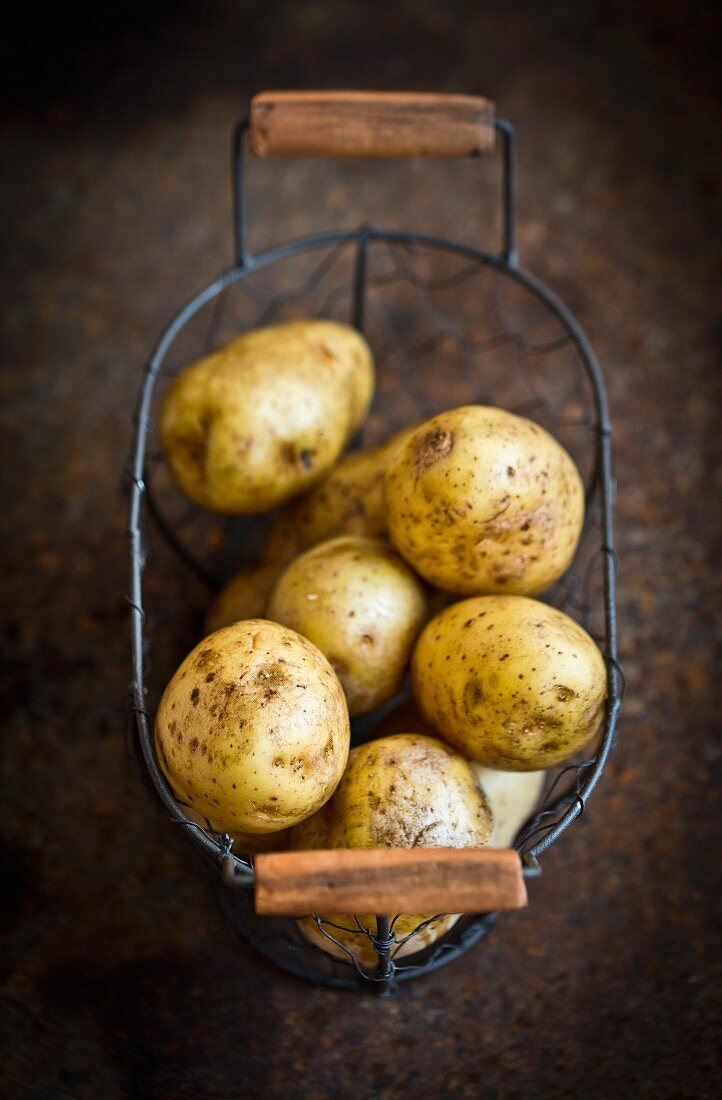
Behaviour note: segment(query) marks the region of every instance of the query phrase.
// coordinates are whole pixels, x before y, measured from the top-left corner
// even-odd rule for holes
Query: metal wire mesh
[[[623,681],[616,657],[613,580],[616,561],[611,543],[609,429],[598,370],[584,338],[568,311],[538,282],[499,258],[447,242],[362,227],[356,232],[310,239],[277,249],[224,276],[195,299],[168,329],[151,363],[139,411],[142,440],[130,478],[137,511],[131,511],[131,540],[137,540],[138,560],[130,601],[137,649],[133,700],[143,753],[153,781],[172,816],[226,876],[214,876],[214,889],[230,926],[289,971],[329,985],[347,986],[404,979],[448,962],[487,932],[494,915],[459,917],[435,943],[426,934],[440,927],[441,917],[428,917],[399,937],[397,916],[382,926],[370,918],[314,917],[306,927],[289,920],[256,917],[248,891],[228,889],[230,881],[250,882],[252,859],[238,859],[229,840],[188,819],[173,802],[152,755],[150,720],[159,695],[180,659],[200,636],[200,621],[211,589],[260,557],[273,517],[226,519],[190,506],[175,487],[162,460],[151,417],[169,380],[179,369],[247,328],[298,317],[324,317],[361,323],[377,360],[377,392],[369,417],[355,446],[372,446],[404,426],[464,403],[490,403],[530,417],[551,431],[576,460],[586,485],[587,511],[581,542],[572,568],[543,598],[583,624],[607,655],[609,674],[608,717],[595,750],[552,775],[538,810],[515,841],[531,870],[541,852],[584,807],[611,748]],[[146,502],[168,544],[154,537],[149,544],[155,563],[140,586],[145,557],[141,503]],[[353,724],[354,742],[373,737],[376,715]],[[189,568],[170,564],[168,549]]]

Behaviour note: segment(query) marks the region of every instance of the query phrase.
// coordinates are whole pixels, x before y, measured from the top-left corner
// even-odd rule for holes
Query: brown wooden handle
[[[430,93],[390,93],[334,91],[311,91],[301,92],[273,91],[260,93],[252,100],[250,116],[250,143],[252,151],[259,156],[282,154],[307,156],[426,157],[465,157],[491,152],[495,146],[494,103],[481,97]]]
[[[528,903],[519,854],[512,849],[358,849],[264,853],[255,857],[255,904],[257,913],[264,915],[302,916],[310,914],[416,914],[480,913],[521,908]]]

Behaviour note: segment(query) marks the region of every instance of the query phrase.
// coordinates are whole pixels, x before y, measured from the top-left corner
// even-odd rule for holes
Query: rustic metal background
[[[75,25],[67,4],[9,43],[2,135],[5,363],[2,383],[5,507],[2,512],[5,641],[2,823],[3,882],[0,1031],[4,1090],[18,1097],[211,1097],[438,1096],[708,1096],[719,1090],[719,914],[719,702],[714,633],[719,620],[720,375],[716,356],[719,211],[718,6],[668,3],[402,3],[392,16],[387,2],[321,4],[269,1],[264,5],[107,6]],[[118,472],[128,447],[127,412],[137,391],[137,370],[164,319],[231,260],[226,135],[250,95],[260,86],[344,85],[493,93],[520,136],[520,260],[562,295],[589,332],[608,379],[620,478],[617,524],[627,694],[617,750],[586,814],[547,855],[530,910],[505,917],[503,933],[396,997],[377,1002],[292,981],[226,933],[208,900],[193,851],[139,793],[136,769],[117,751],[127,670],[125,507]],[[260,187],[255,248],[310,231],[320,207],[332,225],[363,206],[342,168],[325,165],[322,190],[310,165],[269,201]],[[413,225],[489,245],[477,164],[472,183],[429,188],[437,207],[413,209]],[[409,176],[383,173],[384,221],[411,203]],[[167,607],[192,598],[169,566],[152,595]]]

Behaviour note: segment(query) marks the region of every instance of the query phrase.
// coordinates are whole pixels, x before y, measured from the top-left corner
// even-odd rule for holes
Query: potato
[[[208,632],[244,618],[263,616],[272,589],[287,565],[302,551],[343,533],[379,537],[385,534],[382,495],[383,474],[390,457],[410,431],[405,429],[377,448],[348,454],[325,480],[282,513],[272,531],[263,564],[240,571],[221,591],[210,606],[205,623]]]
[[[352,716],[370,711],[394,695],[400,687],[408,665],[414,642],[426,618],[426,601],[423,586],[387,543],[356,536],[343,536],[325,542],[301,555],[284,572],[272,592],[267,605],[266,617],[291,627],[312,641],[330,661],[342,684]]]
[[[488,768],[478,764],[471,764],[477,782],[486,797],[492,811],[494,824],[493,832],[488,844],[489,848],[506,848],[513,844],[520,829],[529,818],[539,802],[546,772],[542,771],[524,772],[509,772]]]
[[[603,717],[607,686],[605,661],[595,643],[582,628],[562,612],[533,599],[517,596],[486,596],[462,601],[448,607],[428,623],[418,641],[412,659],[412,688],[422,713],[446,740],[471,759],[490,767],[511,771],[532,771],[556,765],[586,744],[599,728]]]
[[[182,663],[165,690],[156,715],[155,744],[160,765],[179,801],[209,820],[217,832],[262,834],[279,831],[310,816],[332,795],[347,761],[350,739],[349,715],[341,685],[326,659],[307,639],[276,623],[255,619],[234,624],[206,637]]]
[[[415,430],[387,466],[383,491],[389,536],[401,554],[422,577],[438,588],[460,595],[508,593],[532,595],[543,591],[565,572],[573,557],[582,527],[584,512],[584,488],[573,461],[558,443],[538,425],[497,408],[470,405],[440,414]]]
[[[365,417],[373,393],[373,365],[370,350],[362,336],[349,327],[332,321],[293,321],[246,333],[180,372],[167,391],[161,407],[159,427],[162,447],[170,468],[181,490],[195,503],[218,512],[234,514],[258,513],[279,505],[307,489],[327,473]]]
[[[470,764],[438,739],[408,732],[372,741],[352,750],[344,776],[332,799],[316,815],[291,830],[290,845],[293,849],[404,847],[476,847],[486,845],[492,832],[492,816],[487,800],[477,785]],[[395,918],[394,928],[397,944],[391,955],[397,958],[420,951],[446,932],[458,918],[458,914],[442,916],[402,914]],[[327,927],[327,931],[350,951],[362,966],[371,967],[377,960],[368,937],[356,929],[354,917],[334,915],[320,918],[342,928]],[[319,930],[315,920],[309,916],[298,922],[306,937],[336,957],[347,957],[342,949],[330,942]],[[359,915],[360,924],[375,933],[375,916]],[[433,922],[403,945],[398,942],[434,916]]]

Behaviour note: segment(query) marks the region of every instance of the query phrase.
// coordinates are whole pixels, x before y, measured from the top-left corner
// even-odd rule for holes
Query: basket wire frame
[[[158,448],[152,414],[161,388],[188,360],[213,350],[237,331],[301,315],[348,320],[372,341],[380,389],[367,425],[355,444],[372,445],[412,421],[469,401],[497,404],[544,423],[576,457],[585,479],[587,514],[575,564],[544,598],[577,618],[604,648],[609,692],[602,731],[592,755],[557,771],[537,810],[515,838],[527,876],[540,873],[539,858],[585,809],[613,747],[625,680],[618,660],[615,591],[617,565],[612,522],[614,491],[611,424],[601,371],[587,339],[572,313],[545,284],[518,266],[514,236],[514,132],[509,123],[501,120],[503,234],[501,251],[493,253],[444,238],[362,224],[355,230],[307,236],[252,256],[246,248],[243,156],[246,121],[234,131],[233,152],[235,266],[194,296],[167,326],[146,366],[134,420],[134,442],[128,469],[132,675],[130,702],[146,776],[171,820],[182,828],[210,866],[212,889],[231,928],[291,973],[337,988],[375,988],[386,993],[394,984],[446,964],[488,933],[497,914],[464,915],[434,943],[423,947],[423,935],[441,916],[429,916],[406,936],[396,936],[397,916],[380,915],[368,922],[346,917],[343,925],[315,914],[313,924],[334,955],[311,942],[293,919],[256,917],[252,902],[253,858],[233,852],[233,840],[190,818],[176,800],[158,764],[153,746],[152,712],[160,690],[149,685],[151,627],[163,614],[147,614],[143,583],[147,558],[145,520],[149,514],[173,552],[207,589],[219,587],[243,562],[243,551],[262,553],[265,526],[260,519],[221,520],[187,504],[171,485]],[[367,740],[399,700],[352,723],[353,742]],[[333,932],[357,935],[372,948],[376,966],[366,966]],[[384,402],[384,382],[401,371],[406,399]],[[167,657],[161,689],[180,655]]]

